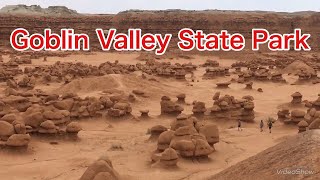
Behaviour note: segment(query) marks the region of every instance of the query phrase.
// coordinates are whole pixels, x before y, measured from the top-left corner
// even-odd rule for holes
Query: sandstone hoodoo
[[[186,77],[186,73],[185,70],[181,69],[183,70],[179,70],[175,72],[175,78],[178,80],[185,80],[186,79],[185,75]]]
[[[108,110],[108,115],[112,117],[119,117],[131,114],[132,110],[131,105],[127,103],[116,103],[113,107]]]
[[[185,158],[196,157],[207,157],[215,150],[213,145],[219,142],[219,131],[217,126],[213,124],[208,124],[204,121],[199,121],[195,118],[184,114],[180,114],[171,124],[171,129],[161,133],[158,139],[158,144],[157,151],[152,155],[151,159],[155,162],[159,160],[161,161],[159,152],[164,152],[168,153],[173,154],[171,158],[167,158],[173,161],[172,164],[176,164],[177,159],[176,156],[173,156],[175,151],[181,156]],[[167,149],[169,147],[170,151]]]
[[[219,62],[214,60],[206,60],[206,62],[200,66],[204,67],[219,67]]]
[[[223,77],[229,75],[229,69],[227,68],[217,67],[213,67],[215,68],[207,68],[205,74],[203,75],[203,79],[214,79],[218,77]]]
[[[245,84],[247,86],[244,88],[250,90],[253,89],[253,82],[249,82]]]
[[[310,125],[304,120],[303,120],[299,122],[297,126],[299,127],[299,133],[304,132],[308,129],[306,128]]]
[[[185,103],[186,94],[180,94],[176,96],[178,100],[177,99],[177,103]]]
[[[291,95],[293,99],[292,99],[291,103],[294,104],[298,104],[302,103],[302,94],[299,92],[295,92],[295,93]]]
[[[161,113],[163,114],[167,114],[176,115],[181,113],[184,109],[182,106],[177,104],[172,101],[171,100],[169,97],[165,96],[164,95],[161,99],[160,106],[161,104]]]
[[[279,73],[275,73],[271,74],[271,80],[274,82],[281,82],[285,83],[287,81],[283,78],[283,74]]]
[[[146,110],[142,110],[138,111],[141,113],[141,116],[139,117],[144,118],[148,118],[149,116],[149,110],[145,109]]]
[[[255,106],[253,100],[255,99],[251,96],[245,96],[241,99],[237,99],[233,96],[227,95],[220,97],[214,97],[214,101],[213,105],[210,109],[209,107],[210,113],[210,117],[217,119],[234,120],[239,120],[249,122],[254,122],[255,117],[254,108]]]
[[[228,82],[220,82],[222,83],[217,83],[216,85],[217,87],[215,88],[221,89],[225,89],[230,87],[228,86],[232,83]]]
[[[194,118],[185,114],[181,114],[177,116],[175,120],[172,121],[171,125],[171,129],[175,131],[176,130],[181,127],[188,126],[189,126],[193,125],[196,120],[196,118]]]
[[[193,107],[192,111],[195,116],[200,115],[204,115],[204,114],[207,110],[204,102],[197,102],[199,101],[195,102]]]

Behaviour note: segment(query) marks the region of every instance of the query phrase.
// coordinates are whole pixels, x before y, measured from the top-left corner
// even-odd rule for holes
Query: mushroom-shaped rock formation
[[[145,118],[149,117],[149,110],[146,109],[138,111],[142,114],[141,115],[140,117]]]
[[[286,81],[283,77],[281,73],[275,73],[271,74],[271,80],[274,82],[286,82]]]
[[[129,103],[116,103],[112,108],[108,110],[108,115],[112,117],[120,117],[131,113],[132,111],[132,109]]]
[[[245,95],[247,96],[243,96],[242,99],[244,99],[248,101],[253,101],[254,99],[254,97],[250,95]]]
[[[174,120],[171,124],[171,130],[175,131],[176,130],[181,127],[188,126],[193,126],[194,124],[194,119],[191,118],[185,114],[181,114],[177,116],[176,120]]]
[[[163,96],[161,99],[160,106],[161,104],[161,113],[164,114],[174,114],[172,115],[180,114],[184,109],[183,107],[173,102],[172,102],[170,98],[166,96]]]
[[[215,60],[206,60],[206,62],[202,65],[200,66],[205,67],[219,67],[219,62],[218,62]]]
[[[182,69],[183,70],[179,70],[175,72],[175,78],[179,80],[185,80],[186,78],[185,79],[186,73],[186,71]]]
[[[177,153],[174,149],[170,148],[167,148],[161,155],[160,162],[166,166],[176,166],[177,162],[178,162],[178,158],[179,158]]]
[[[246,85],[245,89],[250,89],[248,90],[253,89],[253,82],[249,82],[244,85]]]
[[[216,85],[217,87],[215,88],[224,89],[229,88],[229,85],[232,83],[228,82],[224,82],[220,83],[217,83]]]
[[[197,101],[194,105],[192,111],[194,115],[203,115],[206,111],[207,110],[204,102],[201,102]]]
[[[298,125],[299,129],[299,133],[307,131],[306,130],[306,128],[310,125],[304,120],[303,120],[299,122]]]
[[[221,101],[219,105],[219,106],[222,111],[226,111],[229,110],[229,103],[225,101]]]
[[[99,159],[87,168],[87,169],[84,173],[80,178],[80,180],[97,180],[98,177],[101,177],[101,173],[103,173],[103,177],[108,177],[108,180],[119,180],[120,178],[119,174],[113,169],[113,166],[111,160],[107,157],[102,157]]]
[[[180,94],[176,96],[178,100],[177,99],[177,103],[185,103],[186,94]]]
[[[302,101],[302,94],[300,92],[296,92],[291,95],[293,99],[292,99],[291,103],[294,104],[300,104]]]
[[[242,121],[249,122],[253,122],[255,117],[254,111],[254,107],[255,107],[253,102],[249,101],[245,102],[239,118]]]

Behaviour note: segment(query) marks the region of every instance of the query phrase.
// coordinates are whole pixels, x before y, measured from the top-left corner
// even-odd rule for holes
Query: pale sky
[[[194,10],[216,9],[223,10],[252,10],[275,11],[287,12],[302,11],[320,11],[320,0],[0,0],[0,6],[20,4],[33,5],[35,4],[44,7],[56,5],[62,6],[66,6],[77,11],[81,13],[118,13],[116,12],[132,9],[155,10],[173,9]]]

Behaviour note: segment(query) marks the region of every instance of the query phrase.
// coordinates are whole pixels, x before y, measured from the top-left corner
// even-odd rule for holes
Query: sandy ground
[[[173,98],[180,93],[187,93],[186,101],[191,104],[195,100],[204,101],[209,108],[212,104],[212,97],[217,90],[214,83],[231,79],[233,77],[219,78],[212,80],[202,80],[200,76],[204,73],[205,69],[200,67],[194,76],[200,82],[194,82],[192,86],[187,86],[187,82],[183,82],[156,77],[159,82],[143,80],[136,75],[114,75],[100,78],[95,85],[91,84],[93,88],[83,85],[78,92],[81,96],[98,95],[105,89],[118,89],[127,93],[135,89],[142,89],[149,97],[138,99],[138,103],[133,105],[133,115],[138,116],[139,109],[150,109],[151,120],[140,120],[134,119],[115,120],[103,118],[80,120],[84,130],[79,133],[79,139],[75,141],[63,139],[50,139],[42,137],[33,137],[27,152],[9,152],[0,150],[0,179],[17,180],[23,179],[28,180],[69,180],[78,179],[92,162],[102,155],[108,155],[112,161],[115,169],[126,179],[140,180],[144,179],[163,180],[198,179],[205,179],[227,168],[234,164],[258,153],[280,142],[283,137],[297,134],[297,127],[284,125],[277,121],[271,134],[266,130],[260,133],[258,121],[271,117],[276,117],[279,105],[291,102],[291,94],[298,91],[304,95],[303,99],[313,100],[317,98],[320,85],[297,85],[254,82],[254,90],[244,90],[244,84],[232,84],[229,89],[221,91],[222,95],[227,94],[240,98],[245,95],[252,95],[255,99],[256,123],[243,123],[243,131],[238,131],[235,127],[238,123],[234,121],[216,121],[207,119],[219,125],[220,135],[220,142],[215,145],[216,151],[210,155],[209,160],[190,160],[180,159],[177,169],[164,169],[152,167],[150,157],[151,153],[156,149],[156,142],[148,141],[147,129],[160,124],[168,127],[174,117],[160,117],[160,96],[167,95]],[[50,64],[56,61],[75,61],[98,65],[107,60],[112,61],[117,60],[121,63],[137,64],[137,54],[98,53],[93,55],[76,55],[62,58],[54,57],[49,57],[47,63],[40,60],[33,60],[33,64],[39,65]],[[217,59],[221,65],[228,66],[237,60],[202,57],[198,56],[191,60],[177,59],[163,61],[178,62],[191,62],[195,64],[201,64],[208,59]],[[68,90],[68,88],[56,83],[49,86],[38,86],[46,91]],[[120,144],[124,150],[111,150],[111,146]],[[191,114],[192,106],[185,106],[184,113]],[[114,87],[107,86],[110,81],[119,83]],[[262,88],[264,92],[259,94],[255,89]],[[289,82],[296,80],[292,77],[286,77]],[[58,144],[49,144],[54,141]],[[187,81],[191,83],[189,77]]]

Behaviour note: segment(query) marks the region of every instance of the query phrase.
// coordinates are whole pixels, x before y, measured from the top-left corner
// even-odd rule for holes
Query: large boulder
[[[207,141],[210,145],[214,145],[214,144],[219,142],[219,131],[217,125],[213,124],[210,124],[206,125],[202,127],[200,127],[200,129],[199,133],[204,135],[206,137]]]
[[[168,148],[172,139],[173,139],[174,135],[175,132],[170,130],[168,131],[164,131],[166,132],[161,133],[158,139],[158,143],[157,148],[159,151],[162,151]]]
[[[46,121],[45,121],[40,124],[40,128],[38,132],[44,134],[55,134],[59,131],[56,129],[58,129],[55,125],[53,121],[49,120],[48,120]]]
[[[7,146],[17,147],[21,147],[26,146],[28,145],[31,139],[31,138],[29,134],[13,134],[13,135],[9,137],[6,143]]]
[[[61,101],[57,101],[53,103],[53,106],[58,109],[60,110],[64,110],[71,111],[72,108],[74,103],[74,100],[70,98],[71,99],[66,99]]]
[[[193,157],[194,155],[195,148],[196,148],[194,143],[190,140],[180,140],[178,141],[172,141],[170,145],[170,147],[171,147],[179,152],[182,157]]]
[[[41,123],[45,121],[41,112],[35,112],[31,113],[25,116],[24,119],[25,124],[30,126],[32,127],[36,127],[40,126]]]
[[[81,131],[82,129],[82,128],[79,123],[75,122],[72,122],[68,124],[66,130],[67,133],[77,133]]]
[[[5,121],[0,121],[0,136],[10,136],[14,134],[15,134],[14,126],[11,124]]]

